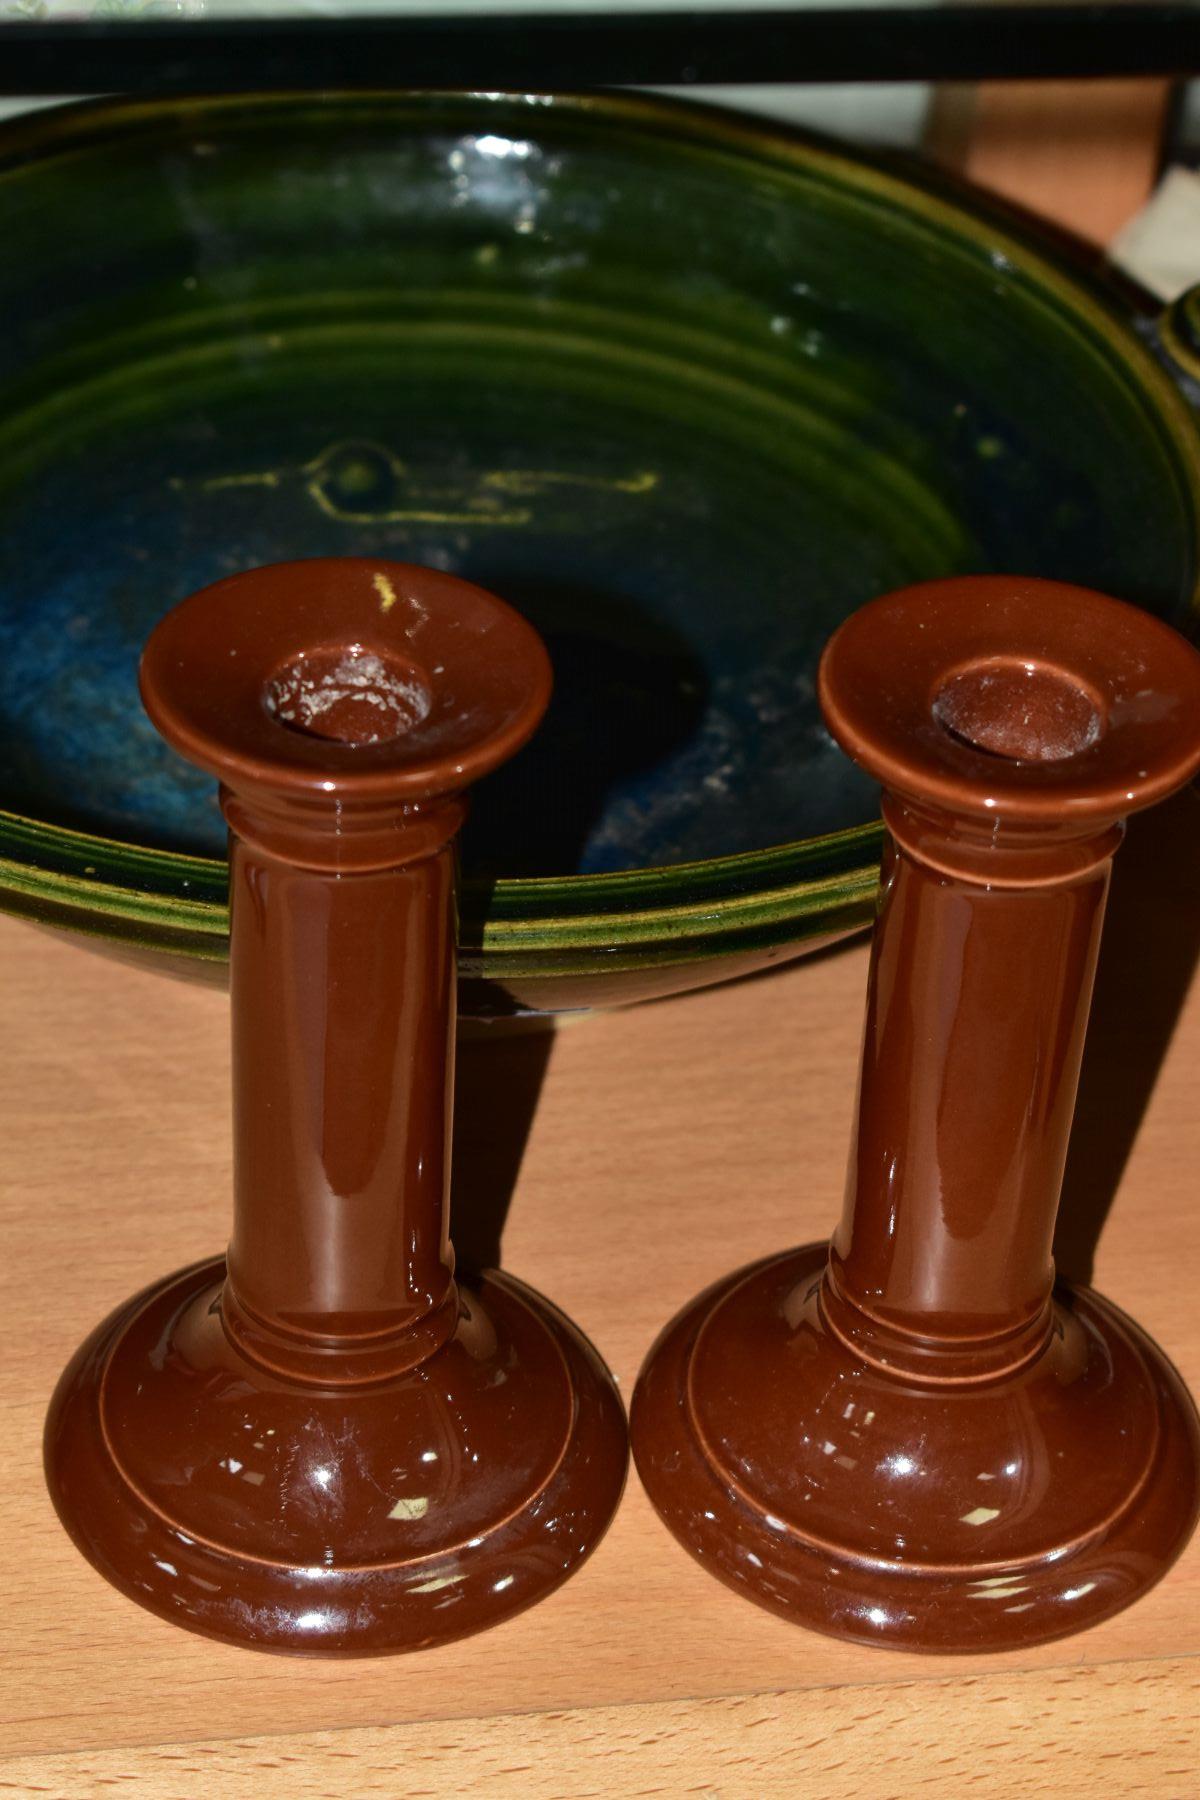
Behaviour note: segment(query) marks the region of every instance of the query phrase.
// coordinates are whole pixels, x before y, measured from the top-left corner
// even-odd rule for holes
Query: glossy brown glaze
[[[457,1281],[447,1227],[454,1030],[454,848],[467,785],[515,752],[536,727],[549,695],[550,671],[541,641],[516,613],[478,588],[422,568],[349,559],[275,566],[225,580],[176,607],[155,630],[142,660],[143,699],[171,744],[219,780],[231,838],[235,1213],[228,1258],[185,1271],[123,1305],[83,1346],[59,1383],[46,1428],[46,1470],[57,1509],[81,1549],[111,1581],[152,1610],[208,1634],[255,1647],[329,1654],[406,1650],[479,1630],[536,1601],[569,1575],[604,1532],[622,1488],[627,1451],[620,1400],[595,1351],[552,1306],[504,1274]]]
[[[645,1486],[673,1533],[712,1571],[753,1600],[805,1625],[863,1642],[957,1652],[1019,1646],[1079,1630],[1130,1603],[1166,1571],[1196,1523],[1200,1445],[1193,1405],[1167,1360],[1134,1324],[1091,1291],[1055,1288],[1051,1246],[1111,862],[1125,814],[1163,798],[1200,768],[1200,657],[1165,625],[1112,599],[1057,584],[997,577],[926,583],[865,606],[831,639],[820,669],[822,708],[837,742],[883,784],[889,837],[871,962],[859,1098],[843,1216],[831,1246],[788,1252],[722,1281],[669,1324],[645,1365],[633,1400],[633,1448]]]

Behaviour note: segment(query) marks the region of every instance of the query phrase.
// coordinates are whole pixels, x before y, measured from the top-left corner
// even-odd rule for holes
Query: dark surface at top
[[[748,9],[731,6],[682,11],[453,15],[384,18],[4,22],[0,64],[0,93],[25,94],[171,93],[394,86],[533,90],[618,85],[943,80],[1196,74],[1200,71],[1200,10],[1193,0],[1117,0],[1093,5],[1086,3]]]

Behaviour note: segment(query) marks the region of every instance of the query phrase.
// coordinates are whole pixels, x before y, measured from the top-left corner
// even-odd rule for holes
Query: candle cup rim
[[[163,617],[148,641],[138,672],[143,702],[155,727],[178,752],[235,792],[247,788],[344,805],[417,802],[460,791],[508,759],[533,734],[548,704],[552,678],[547,652],[537,634],[513,608],[477,585],[417,565],[370,558],[323,558],[270,565],[236,574],[191,595]],[[410,701],[402,727],[374,738],[349,738],[310,728],[280,715],[279,682],[310,659],[327,681],[339,658],[378,665],[381,706],[402,693],[406,675]]]
[[[1093,824],[1098,830],[1167,796],[1200,768],[1200,656],[1172,627],[1121,601],[1072,584],[1015,576],[971,576],[919,583],[872,601],[855,613],[835,632],[820,662],[819,691],[826,723],[839,746],[890,791],[915,803],[979,822],[1077,831]],[[959,679],[992,666],[1013,669],[1019,663],[1043,683],[1055,682],[1094,710],[1094,729],[1078,730],[1066,754],[1012,756],[990,749],[951,729],[939,703]]]

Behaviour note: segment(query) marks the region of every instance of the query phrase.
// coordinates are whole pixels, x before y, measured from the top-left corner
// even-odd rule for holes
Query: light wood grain
[[[1057,224],[1096,246],[1105,246],[1148,200],[1158,177],[1171,83],[1156,79],[999,82],[943,89],[934,97],[928,147],[944,164],[974,183]]]
[[[39,1432],[57,1373],[93,1322],[142,1283],[219,1247],[227,1231],[229,1180],[227,1004],[223,995],[122,966],[30,926],[0,919],[0,1136],[6,1254],[0,1289],[5,1324],[0,1409],[0,1541],[4,1546],[0,1743],[10,1789],[81,1795],[136,1773],[148,1795],[265,1793],[277,1778],[294,1794],[431,1793],[549,1793],[909,1793],[933,1745],[946,1760],[935,1792],[1010,1793],[992,1763],[1007,1756],[1024,1792],[1081,1792],[1084,1767],[1117,1768],[1123,1789],[1184,1797],[1183,1744],[1196,1762],[1191,1685],[1200,1647],[1200,1545],[1139,1606],[1078,1640],[970,1663],[873,1653],[818,1638],[757,1611],[711,1580],[663,1533],[632,1475],[616,1524],[588,1566],[551,1600],[496,1632],[411,1659],[325,1664],[269,1658],[212,1644],[162,1623],[121,1598],[84,1564],[58,1526],[41,1481]],[[564,1305],[602,1348],[627,1392],[654,1334],[678,1304],[738,1261],[827,1234],[839,1208],[856,1070],[866,956],[862,943],[757,980],[571,1025],[556,1035],[503,1235],[503,1262]],[[1197,1306],[1200,989],[1194,989],[1146,1108],[1098,1248],[1097,1283],[1148,1326],[1200,1389],[1200,1310]],[[1129,1088],[1164,1039],[1196,942],[1200,805],[1165,833],[1188,864],[1164,902],[1154,862],[1119,914],[1106,963],[1119,1007],[1096,1044],[1101,1075]],[[463,1182],[504,1166],[542,1052],[528,1040],[499,1039],[465,1050],[463,1079],[472,1112]],[[1091,1137],[1117,1111],[1099,1092]]]
[[[1190,1658],[1103,1668],[749,1695],[715,1700],[570,1709],[562,1713],[466,1719],[440,1725],[354,1728],[0,1762],[0,1793],[70,1794],[73,1800],[96,1800],[127,1784],[147,1800],[330,1800],[343,1795],[475,1800],[611,1800],[615,1797],[694,1795],[732,1800],[788,1800],[811,1793],[825,1800],[907,1800],[917,1792],[934,1800],[1010,1800],[1013,1795],[1089,1800],[1109,1787],[1125,1796],[1189,1800],[1196,1792],[1194,1717],[1200,1697],[1200,1671]]]

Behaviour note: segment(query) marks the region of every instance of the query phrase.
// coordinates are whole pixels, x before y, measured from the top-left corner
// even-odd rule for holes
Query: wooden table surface
[[[178,1800],[215,1796],[515,1795],[902,1796],[1147,1794],[1181,1800],[1200,1795],[1200,1540],[1142,1604],[1089,1634],[1026,1653],[951,1661],[851,1648],[785,1625],[714,1583],[658,1526],[632,1473],[615,1525],[583,1572],[547,1602],[488,1635],[414,1657],[325,1665],[226,1649],[163,1623],[117,1595],[81,1560],[58,1525],[42,1485],[39,1434],[56,1375],[91,1324],[144,1282],[222,1245],[230,1209],[227,1002],[223,994],[127,967],[29,925],[0,919],[3,1010],[0,1149],[5,1226],[0,1452],[3,1549],[0,1792],[85,1797],[120,1789]],[[867,952],[861,942],[752,980],[527,1036],[467,1044],[461,1058],[455,1233],[478,1254],[502,1236],[502,1262],[560,1302],[603,1350],[627,1395],[654,1333],[680,1303],[727,1268],[787,1243],[824,1237],[838,1213],[854,1087]],[[1200,933],[1200,802],[1190,794],[1136,831],[1120,858],[1060,1233],[1060,1264],[1095,1281],[1148,1327],[1200,1392],[1200,1106],[1200,984],[1186,997]]]

